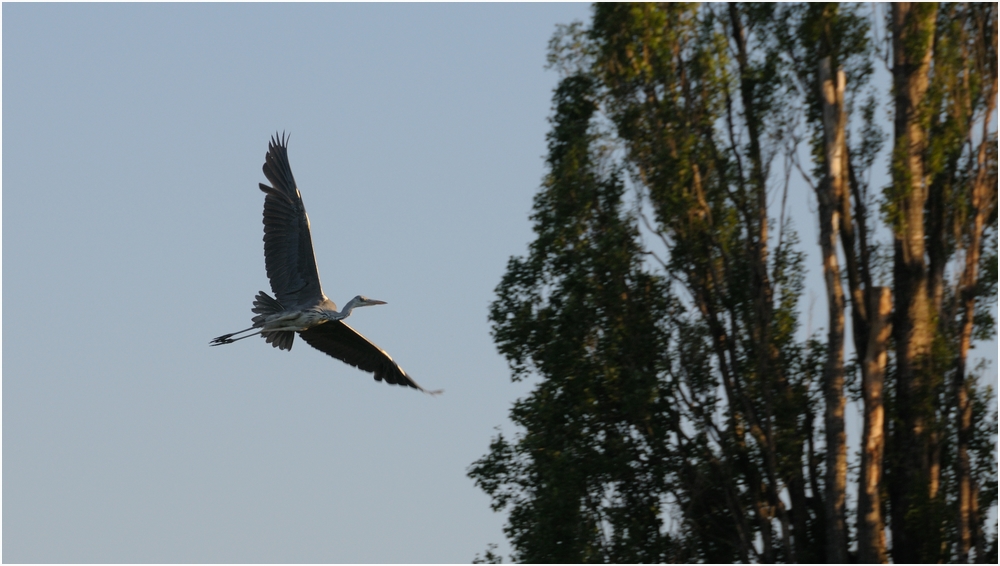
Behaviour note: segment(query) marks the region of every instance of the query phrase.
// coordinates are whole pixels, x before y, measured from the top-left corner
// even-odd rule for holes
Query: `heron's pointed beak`
[[[382,305],[387,304],[385,301],[375,300],[371,299],[368,301],[368,305]]]

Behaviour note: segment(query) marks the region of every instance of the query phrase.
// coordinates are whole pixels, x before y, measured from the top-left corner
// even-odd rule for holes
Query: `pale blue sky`
[[[487,308],[510,255],[522,253],[532,234],[527,214],[544,171],[545,135],[556,73],[544,70],[547,43],[557,24],[589,17],[587,4],[524,5],[3,4],[4,357],[3,362],[3,559],[8,562],[468,562],[491,541],[505,549],[501,516],[465,475],[526,386],[513,385],[488,333]],[[350,323],[389,351],[422,386],[447,390],[438,398],[386,385],[297,341],[291,352],[280,352],[255,339],[209,349],[211,337],[248,326],[253,295],[269,288],[262,261],[261,169],[270,134],[290,131],[290,161],[311,218],[318,265],[327,294],[340,305],[360,293],[389,303],[356,312]]]
[[[464,472],[486,450],[497,425],[512,433],[506,411],[530,386],[513,383],[489,336],[487,310],[510,255],[523,254],[532,235],[528,214],[544,171],[545,139],[556,72],[544,70],[547,43],[557,24],[589,19],[585,4],[7,4],[3,11],[4,358],[3,363],[3,557],[6,562],[467,562],[494,541],[507,556],[503,520]],[[340,305],[360,293],[389,304],[356,312],[349,323],[390,352],[423,387],[447,390],[437,398],[380,383],[298,341],[291,353],[274,350],[258,338],[210,349],[210,338],[248,326],[254,293],[269,289],[262,256],[262,162],[274,130],[291,132],[289,158],[311,219],[318,266],[327,295]],[[803,323],[815,332],[826,323],[811,195],[799,183],[788,198],[804,250],[810,255]],[[995,341],[985,351],[995,361]]]

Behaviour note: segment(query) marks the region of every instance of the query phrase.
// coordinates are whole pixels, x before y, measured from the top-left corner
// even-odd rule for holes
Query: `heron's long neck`
[[[351,299],[344,307],[339,314],[338,320],[343,319],[349,317],[352,311],[358,303],[354,300],[356,299]]]

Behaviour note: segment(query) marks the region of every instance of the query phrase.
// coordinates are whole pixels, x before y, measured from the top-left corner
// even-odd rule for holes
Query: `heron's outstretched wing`
[[[387,353],[348,325],[341,321],[329,321],[300,332],[300,336],[311,346],[333,357],[367,372],[373,373],[375,380],[384,381],[390,384],[409,386],[425,392],[434,394],[440,391],[429,392],[420,387]]]
[[[309,220],[290,168],[287,153],[287,139],[284,135],[279,139],[276,134],[270,141],[263,172],[272,185],[259,184],[260,189],[266,194],[263,213],[265,266],[272,290],[278,301],[287,309],[313,306],[324,299],[311,240]]]

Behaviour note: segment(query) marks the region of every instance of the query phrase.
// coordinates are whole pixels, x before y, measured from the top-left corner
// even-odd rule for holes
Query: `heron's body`
[[[356,295],[340,312],[322,290],[312,246],[309,221],[287,159],[287,138],[275,138],[271,140],[263,169],[265,175],[273,186],[259,184],[265,194],[264,221],[265,265],[275,298],[260,291],[254,301],[252,326],[241,331],[217,337],[210,342],[214,346],[228,344],[258,334],[274,347],[290,351],[296,332],[312,346],[344,362],[374,374],[376,380],[399,385],[405,385],[424,391],[387,353],[343,322],[355,308],[386,303]]]
[[[261,326],[261,332],[264,333],[282,331],[287,331],[298,332],[306,330],[322,322],[344,318],[335,312],[325,311],[317,309],[311,310],[299,311],[286,311],[271,315],[265,318]]]

